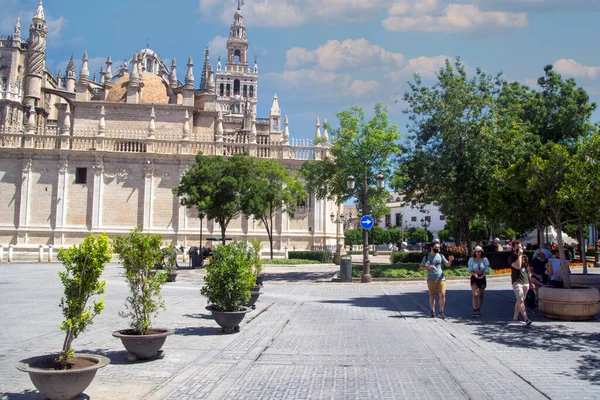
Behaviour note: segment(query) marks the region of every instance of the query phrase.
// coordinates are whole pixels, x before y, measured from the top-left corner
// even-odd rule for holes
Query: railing
[[[223,143],[216,143],[211,134],[203,133],[191,133],[189,139],[183,139],[181,132],[173,131],[160,131],[155,133],[154,138],[149,139],[147,131],[122,130],[118,131],[107,131],[99,137],[97,130],[91,129],[76,129],[72,135],[60,135],[57,125],[49,125],[43,135],[37,134],[29,135],[23,131],[6,127],[0,129],[0,148],[14,148],[59,149],[82,151],[94,150],[99,151],[125,153],[184,154],[194,155],[200,152],[206,155],[223,155],[228,156],[244,152],[248,153],[259,158],[279,158],[301,160],[315,160],[316,150],[311,139],[293,139],[289,143],[279,140],[274,142],[269,135],[256,135],[256,143],[250,143],[250,134],[242,132],[230,135],[223,135]],[[321,152],[325,149],[317,147]]]

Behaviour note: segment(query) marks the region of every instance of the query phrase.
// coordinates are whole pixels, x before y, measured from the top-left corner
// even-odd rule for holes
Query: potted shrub
[[[126,280],[130,290],[130,294],[125,303],[126,311],[120,312],[120,316],[131,319],[130,329],[113,332],[113,336],[120,338],[124,346],[129,353],[128,360],[133,361],[137,359],[148,359],[155,356],[162,358],[165,354],[160,350],[167,337],[175,332],[171,329],[152,327],[152,320],[158,313],[159,309],[164,308],[164,302],[161,296],[161,289],[166,280],[166,274],[162,273],[151,274],[150,272],[155,263],[160,262],[163,254],[160,247],[163,236],[154,234],[143,234],[140,226],[131,230],[127,236],[113,237],[113,246],[124,268]]]
[[[255,284],[255,276],[253,272],[254,261],[254,252],[239,241],[233,244],[216,246],[213,250],[213,258],[206,268],[205,285],[201,289],[201,294],[207,298],[209,305],[205,309],[211,311],[215,320],[223,329],[224,333],[232,333],[239,330],[239,324],[250,309],[247,305],[250,298],[250,290]]]
[[[89,386],[99,368],[105,367],[111,362],[107,357],[91,354],[75,353],[71,342],[93,322],[94,317],[101,313],[104,307],[103,299],[94,299],[91,306],[87,306],[88,301],[92,296],[104,294],[105,281],[100,279],[104,268],[111,258],[111,250],[109,240],[105,233],[96,237],[91,235],[85,238],[81,245],[59,250],[58,258],[65,266],[65,271],[58,271],[64,290],[64,295],[59,304],[65,317],[59,328],[66,334],[60,354],[40,356],[21,361],[17,368],[22,371],[28,372],[34,385],[41,394],[50,400],[75,398]]]
[[[253,252],[253,264],[254,262],[253,273],[254,271],[256,285],[252,287],[250,291],[251,295],[248,306],[255,310],[256,307],[255,303],[256,303],[261,293],[260,291],[264,278],[264,274],[262,274],[262,266],[264,262],[260,257],[260,253],[262,248],[262,242],[256,238],[251,239],[251,245]]]
[[[172,243],[170,246],[162,250],[163,256],[163,262],[164,268],[167,274],[167,282],[175,282],[177,275],[177,270],[178,266],[177,261],[177,249]]]

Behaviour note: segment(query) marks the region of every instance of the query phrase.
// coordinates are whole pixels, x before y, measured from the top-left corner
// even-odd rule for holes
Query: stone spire
[[[17,17],[16,24],[15,24],[13,36],[13,40],[16,41],[20,42],[21,40],[21,28],[20,17]]]
[[[67,69],[65,80],[65,89],[70,92],[74,92],[75,90],[75,85],[76,75],[73,54],[70,59],[68,64]]]
[[[87,83],[89,80],[88,58],[88,56],[87,51],[85,51],[82,60],[82,66],[80,72],[80,77],[79,81],[82,83]]]
[[[97,74],[98,73],[94,72],[92,80],[93,82],[97,82]]]
[[[205,50],[205,56],[201,79],[200,88],[202,91],[207,92],[209,89],[209,84],[212,72],[212,66],[210,63],[209,48],[208,50],[208,46]]]
[[[215,94],[216,92],[216,88],[215,75],[213,71],[211,69],[209,76],[209,80],[207,88],[207,92],[211,94]]]
[[[193,89],[194,85],[193,66],[193,62],[192,57],[190,57],[187,64],[188,68],[187,73],[185,79],[185,85],[186,89]]]
[[[149,125],[148,130],[148,138],[152,139],[153,137],[154,139],[155,131],[155,112],[154,107],[152,107],[151,112]]]
[[[104,82],[106,86],[111,87],[112,87],[112,81],[113,77],[112,68],[112,64],[113,64],[110,56],[108,56],[107,59],[106,63],[105,82]]]
[[[278,99],[277,95],[275,94],[273,99],[272,108],[271,106],[270,116],[279,116],[281,115],[281,111],[279,106]]]
[[[189,114],[189,113],[186,109],[184,118],[183,135],[183,139],[189,139],[190,131],[190,126],[189,121],[190,119]]]
[[[29,47],[27,53],[26,87],[25,98],[25,106],[36,106],[37,102],[41,99],[41,94],[43,75],[45,68],[46,56],[45,52],[48,29],[45,19],[42,2],[40,1],[31,23],[29,33]]]
[[[254,65],[253,69],[253,73],[256,74],[258,74],[258,69],[257,58],[255,57]]]
[[[169,83],[171,88],[173,88],[173,89],[177,87],[177,80],[176,69],[177,67],[175,58],[174,57],[172,61],[171,68],[169,78]]]
[[[104,85],[105,81],[105,73],[103,68],[101,65],[99,76],[100,74],[100,82],[99,80],[100,85]]]
[[[137,87],[140,85],[141,81],[141,77],[139,73],[138,62],[138,53],[134,54],[134,55],[132,59],[131,72],[129,82],[129,86],[132,87]]]
[[[33,18],[45,21],[45,16],[43,7],[42,0],[40,0],[37,7],[35,14]]]
[[[98,126],[98,136],[104,136],[106,129],[105,113],[105,109],[104,106],[101,106],[100,115],[100,120]]]
[[[285,115],[284,122],[284,128],[283,132],[282,137],[284,144],[289,144],[289,130],[288,126],[289,124],[288,117],[289,116]]]
[[[320,122],[319,117],[317,117],[315,127],[316,127],[315,134],[315,139],[320,139],[321,137],[321,131],[320,126],[321,126]]]
[[[220,72],[222,68],[221,63],[221,59],[219,54],[218,58],[217,67],[217,71],[219,71]]]
[[[57,79],[57,88],[60,89],[64,86],[62,86],[62,81],[61,70],[59,69],[56,77]]]
[[[252,144],[256,144],[257,142],[257,136],[256,121],[256,117],[254,113],[251,113],[251,122],[250,139],[250,143]]]
[[[219,111],[218,114],[217,125],[217,129],[216,142],[223,142],[224,129],[223,126],[223,118],[222,111]]]
[[[329,140],[329,136],[327,126],[327,121],[325,118],[324,123],[323,138],[327,143]]]
[[[71,115],[70,106],[67,102],[66,107],[64,114],[64,118],[63,123],[61,127],[61,134],[63,135],[67,135],[70,133],[71,123]]]

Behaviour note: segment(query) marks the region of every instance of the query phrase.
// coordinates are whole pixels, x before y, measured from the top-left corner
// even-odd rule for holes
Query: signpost
[[[360,220],[360,224],[362,228],[367,230],[371,229],[374,225],[374,221],[372,217],[368,215],[364,215],[366,216],[362,216]]]

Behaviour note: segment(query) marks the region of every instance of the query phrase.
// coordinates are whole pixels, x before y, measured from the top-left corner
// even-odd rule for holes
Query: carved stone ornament
[[[28,173],[31,171],[32,165],[32,160],[30,159],[26,159],[22,161],[22,172],[24,173]]]
[[[103,174],[104,170],[104,164],[101,159],[97,159],[94,163],[92,167],[94,173],[98,175]]]
[[[59,162],[59,171],[62,175],[62,173],[66,173],[68,170],[68,160],[63,158],[61,158]]]
[[[147,163],[143,168],[145,175],[146,178],[152,178],[154,174],[155,167],[154,164],[149,161],[147,161]]]

